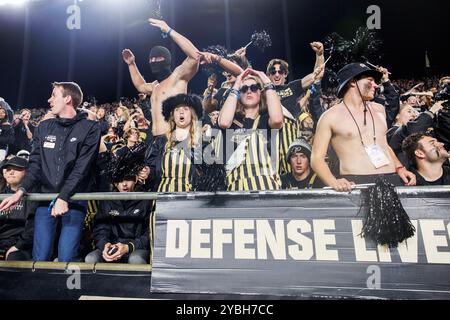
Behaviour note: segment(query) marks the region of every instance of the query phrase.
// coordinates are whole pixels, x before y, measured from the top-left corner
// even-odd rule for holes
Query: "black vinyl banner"
[[[158,197],[156,212],[156,225],[151,292],[191,293],[254,294],[310,297],[399,298],[450,298],[450,187],[436,188],[399,188],[398,192],[404,207],[416,229],[415,235],[394,248],[378,245],[360,235],[363,224],[363,214],[360,210],[362,190],[348,194],[325,190],[285,191],[252,193],[247,192],[208,194],[181,194]]]

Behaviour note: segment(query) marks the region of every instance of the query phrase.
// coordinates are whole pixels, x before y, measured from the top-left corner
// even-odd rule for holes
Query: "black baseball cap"
[[[22,157],[14,156],[11,157],[6,159],[5,159],[2,163],[0,168],[3,169],[6,167],[11,166],[19,168],[27,168],[28,166],[28,160]]]

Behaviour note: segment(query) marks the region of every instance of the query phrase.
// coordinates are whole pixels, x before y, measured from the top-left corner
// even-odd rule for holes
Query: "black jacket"
[[[421,132],[425,132],[428,128],[433,126],[434,121],[433,116],[430,112],[422,112],[414,121],[410,121],[406,124],[401,126],[392,126],[387,132],[387,140],[389,145],[397,155],[402,151],[402,143],[405,138],[414,133]]]
[[[10,247],[15,246],[20,250],[29,250],[32,248],[34,227],[34,219],[35,211],[37,207],[37,203],[35,202],[26,201],[22,199],[15,207],[6,211],[0,211],[0,249],[8,250]],[[8,186],[3,193],[9,194],[13,193]]]
[[[393,150],[402,164],[409,170],[413,164],[402,150],[402,144],[403,140],[411,134],[419,132],[425,132],[430,127],[432,127],[434,122],[433,117],[430,112],[423,112],[418,116],[416,120],[410,121],[406,124],[401,126],[395,126],[395,125],[388,129],[387,134],[387,140],[389,145]]]
[[[386,118],[388,129],[392,126],[395,119],[399,111],[400,107],[400,94],[392,84],[389,80],[383,84],[384,90],[383,94],[386,99],[382,99],[377,97],[373,100],[385,106]]]
[[[103,201],[100,203],[99,210],[94,219],[93,236],[96,248],[102,251],[106,243],[117,243],[128,244],[131,250],[142,249],[150,249],[150,223],[151,209],[152,202],[145,200],[133,200],[123,201],[117,200],[115,201]]]
[[[309,110],[311,114],[314,124],[313,130],[315,133],[317,124],[322,114],[326,111],[324,107],[322,105],[320,101],[320,97],[322,94],[321,85],[320,83],[316,83],[311,86],[311,92],[312,90],[311,96],[309,102]]]
[[[47,193],[59,193],[58,198],[68,201],[72,195],[78,192],[88,192],[89,181],[92,176],[91,171],[97,155],[99,151],[100,133],[100,128],[97,122],[86,119],[87,113],[78,113],[74,118],[70,119],[55,118],[44,121],[36,128],[33,138],[33,150],[30,156],[28,172],[21,186],[27,191],[34,186],[40,186],[40,192]]]
[[[9,123],[2,123],[0,126],[0,149],[5,149],[9,146],[13,145],[14,141],[14,130],[12,127]]]
[[[26,127],[21,120],[18,124],[13,127],[14,129],[14,133],[15,139],[11,153],[15,154],[19,151],[22,150],[26,150],[30,152],[32,149],[31,139],[28,139]],[[34,133],[35,127],[35,126],[30,123],[29,122],[28,127],[32,134]]]
[[[107,134],[108,130],[110,126],[107,120],[103,118],[98,121],[100,127],[101,133],[102,136]]]

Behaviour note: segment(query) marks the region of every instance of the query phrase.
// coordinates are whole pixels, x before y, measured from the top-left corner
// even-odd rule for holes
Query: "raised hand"
[[[236,80],[233,87],[239,89],[241,87],[243,79],[245,79],[253,70],[250,68],[248,68],[245,70],[240,74],[236,77]]]
[[[378,65],[377,70],[382,73],[382,77],[381,82],[384,83],[388,81],[389,81],[389,74],[390,74],[387,68],[381,67],[383,66],[379,66]]]
[[[149,21],[150,25],[154,26],[160,29],[162,32],[166,33],[171,29],[165,21],[152,18],[151,18],[147,21]]]
[[[244,57],[246,54],[246,49],[245,47],[241,47],[241,48],[235,51],[233,55],[240,57]]]
[[[200,59],[200,64],[205,64],[205,63],[209,64],[218,61],[218,56],[212,53],[208,52],[201,52],[199,51],[197,52],[198,56],[199,61]]]
[[[129,65],[135,63],[135,57],[131,50],[127,49],[125,49],[122,51],[122,55],[124,62],[128,64]]]
[[[254,70],[250,68],[249,67],[246,71],[248,70],[248,74],[260,78],[260,79],[264,85],[270,83],[271,81],[265,73],[261,71]]]
[[[320,42],[313,42],[311,43],[310,44],[311,48],[315,51],[316,55],[320,56],[323,55],[324,51],[324,47],[322,43]]]
[[[435,114],[440,110],[443,108],[443,103],[447,102],[449,100],[440,100],[442,101],[438,101],[428,110],[431,112]]]

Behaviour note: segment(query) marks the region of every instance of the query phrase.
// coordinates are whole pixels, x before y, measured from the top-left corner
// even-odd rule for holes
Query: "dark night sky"
[[[448,42],[450,1],[375,1],[337,0],[331,1],[309,0],[285,0],[288,20],[283,19],[282,0],[161,0],[163,16],[169,25],[192,40],[199,50],[213,44],[230,45],[234,50],[247,43],[254,30],[266,29],[271,36],[273,45],[263,53],[252,47],[246,52],[255,69],[264,70],[268,60],[275,57],[290,59],[291,74],[295,79],[311,72],[314,61],[314,52],[308,47],[311,41],[323,41],[333,30],[349,40],[359,26],[364,26],[368,15],[365,8],[376,3],[381,9],[381,29],[378,36],[383,42],[382,52],[383,56],[382,64],[389,68],[394,78],[419,76],[423,74],[425,61],[424,55],[427,50],[433,69],[440,74],[449,74],[450,68]],[[84,0],[79,3],[81,10],[81,30],[70,31],[66,28],[67,8],[74,0],[44,0],[28,4],[28,22],[26,22],[26,9],[22,7],[0,6],[0,94],[14,107],[30,107],[45,106],[51,90],[50,82],[72,80],[80,84],[86,96],[94,96],[101,102],[113,101],[121,96],[134,96],[136,92],[131,83],[126,65],[121,61],[121,49],[130,48],[135,53],[140,70],[149,82],[152,78],[147,62],[148,53],[153,45],[164,45],[172,50],[174,65],[182,61],[185,55],[168,40],[162,39],[159,31],[145,22],[151,13],[150,0]],[[207,78],[205,73],[200,73],[190,82],[190,91],[201,93]],[[229,10],[229,37],[226,28],[226,2]],[[285,25],[289,32],[284,34]]]

